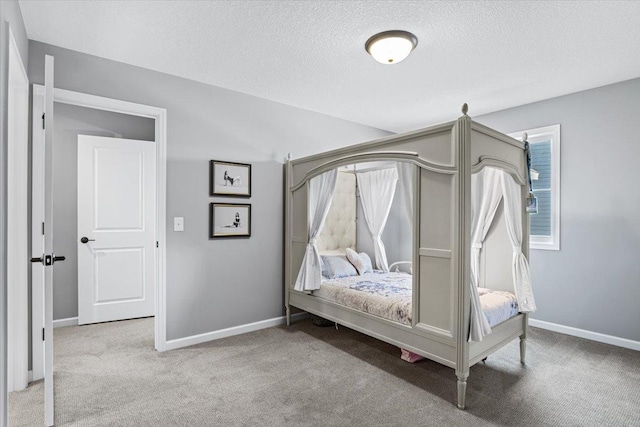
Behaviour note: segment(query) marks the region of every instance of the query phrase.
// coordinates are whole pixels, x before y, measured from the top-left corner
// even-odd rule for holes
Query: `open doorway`
[[[52,289],[45,302],[45,262],[32,264],[31,305],[25,299],[24,312],[31,308],[31,340],[31,351],[27,352],[32,380],[46,379],[57,369],[51,368],[45,373],[48,359],[54,352],[46,348],[43,338],[52,336],[52,329],[78,324],[83,287],[99,291],[99,295],[92,295],[93,305],[111,308],[107,313],[86,317],[84,323],[95,323],[145,317],[140,340],[147,350],[152,345],[158,352],[166,349],[165,293],[166,155],[166,113],[165,109],[54,88],[46,94],[43,86],[33,84],[32,125],[31,259],[45,253],[56,254],[56,267]],[[47,236],[54,236],[52,249],[44,250],[44,222],[46,198],[53,199],[53,221],[47,221]],[[95,243],[98,232],[103,236],[129,232],[124,240],[100,239],[100,243]],[[52,160],[51,179],[45,187],[45,155]],[[44,116],[45,98],[53,97],[54,114]],[[118,309],[132,301],[135,305],[144,299],[142,310]],[[53,392],[45,394],[45,407],[53,408]],[[53,424],[53,411],[46,410],[45,423]],[[89,254],[83,275],[81,250]],[[73,349],[75,344],[66,340],[63,347]],[[138,234],[145,234],[144,242],[135,241]],[[53,145],[47,142],[45,151],[45,135],[53,139]],[[53,312],[53,327],[44,329],[45,321],[51,326],[51,316]],[[82,202],[82,194],[91,189],[87,197]],[[101,185],[85,185],[90,180]],[[81,211],[84,203],[90,212]]]
[[[53,189],[54,211],[54,253],[66,255],[66,259],[55,272],[53,286],[53,305],[54,327],[154,316],[154,263],[153,254],[155,247],[155,124],[153,119],[64,104],[54,103]]]
[[[101,144],[106,149],[112,141],[121,148],[128,140],[132,147],[138,142],[153,142],[152,162],[147,161],[147,170],[155,166],[153,189],[147,188],[145,192],[156,196],[140,210],[153,210],[153,221],[147,223],[146,228],[153,228],[152,271],[146,271],[145,275],[154,275],[156,280],[150,297],[154,308],[138,315],[121,315],[110,318],[102,316],[81,323],[89,323],[155,315],[154,340],[156,349],[163,352],[165,343],[164,304],[164,230],[165,219],[164,202],[166,161],[165,142],[166,111],[163,109],[63,90],[54,89],[54,148],[53,152],[54,246],[56,253],[67,256],[65,262],[56,265],[53,296],[54,328],[78,325],[79,299],[87,285],[77,275],[82,273],[80,250],[91,252],[95,259],[97,245],[90,229],[79,230],[79,215],[78,198],[84,188],[78,181],[80,170],[78,164],[79,144]],[[41,159],[38,155],[43,133],[40,119],[42,114],[43,87],[34,84],[33,97],[33,221],[33,248],[38,246],[39,202],[43,197],[38,188],[38,163]],[[34,268],[33,277],[33,379],[40,378],[41,345],[36,335],[42,322],[39,318],[41,299],[38,273]],[[112,305],[125,297],[112,296],[106,305]],[[112,169],[119,169],[112,164],[119,161],[111,156],[104,165],[111,163]],[[109,267],[107,263],[102,262],[103,272]],[[108,197],[104,201],[108,206],[113,204]],[[98,172],[83,170],[84,175]],[[133,187],[145,184],[136,181]],[[83,216],[95,216],[96,211]],[[136,149],[126,150],[135,155]],[[103,288],[103,296],[109,291]],[[106,176],[108,182],[114,177]],[[116,180],[124,178],[116,176]]]

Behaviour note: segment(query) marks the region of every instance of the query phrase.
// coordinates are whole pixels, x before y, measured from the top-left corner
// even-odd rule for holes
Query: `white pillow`
[[[347,259],[343,254],[342,256],[321,256],[322,266],[322,275],[330,279],[334,279],[358,275],[358,273],[352,264]]]
[[[357,270],[359,275],[362,275],[369,272],[373,271],[372,263],[370,257],[364,251],[359,254],[351,248],[347,248],[346,253],[348,260],[354,265]]]

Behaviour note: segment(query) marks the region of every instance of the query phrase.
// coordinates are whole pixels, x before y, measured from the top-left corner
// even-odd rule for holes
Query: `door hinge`
[[[156,241],[156,248],[159,248],[159,243],[160,242]]]
[[[45,233],[45,224],[46,223],[42,222],[42,234],[44,237]]]
[[[42,118],[42,129],[45,129],[45,113],[43,113]]]
[[[42,340],[45,341],[45,328],[42,328]]]

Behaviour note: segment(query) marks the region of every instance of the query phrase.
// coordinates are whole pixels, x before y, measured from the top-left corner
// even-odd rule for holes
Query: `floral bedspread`
[[[409,273],[375,271],[370,273],[336,279],[328,279],[324,278],[320,290],[314,291],[314,295],[354,309],[407,325],[411,324],[412,288],[412,277]]]
[[[375,271],[371,273],[335,279],[328,279],[324,278],[320,290],[314,291],[314,295],[357,310],[407,325],[411,325],[412,317],[412,275],[400,272],[386,272]],[[484,288],[478,288],[483,311],[489,323],[492,327],[512,317],[518,313],[517,299],[512,293]]]
[[[488,321],[490,326],[492,327],[518,314],[519,310],[516,296],[509,292],[493,290],[485,288],[478,288],[482,308],[484,314]]]

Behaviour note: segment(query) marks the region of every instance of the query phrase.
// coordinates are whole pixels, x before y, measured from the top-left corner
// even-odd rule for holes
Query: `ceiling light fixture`
[[[379,33],[369,38],[365,44],[366,51],[377,61],[383,64],[394,64],[400,62],[406,58],[417,45],[418,41],[416,36],[409,32],[398,30],[392,30]]]

